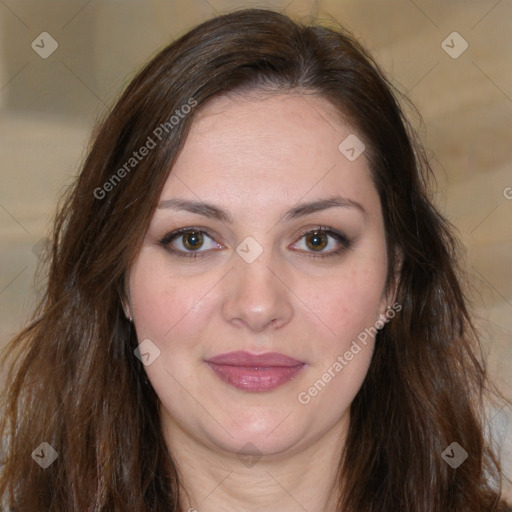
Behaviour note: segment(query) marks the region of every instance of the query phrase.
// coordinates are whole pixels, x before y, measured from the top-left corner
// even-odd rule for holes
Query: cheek
[[[130,272],[129,286],[134,319],[139,340],[146,338],[158,340],[163,340],[186,315],[190,312],[197,300],[198,287],[190,286],[180,286],[180,280],[166,272],[165,267],[158,258],[149,250],[143,249]]]
[[[351,341],[368,328],[374,327],[375,323],[379,318],[384,301],[383,297],[386,272],[386,264],[385,260],[366,262],[362,260],[329,279],[323,280],[321,290],[304,288],[303,293],[307,298],[305,301],[323,326],[322,332],[329,334],[324,339],[331,348],[330,353],[333,348],[341,350],[350,345]]]
[[[331,279],[322,293],[310,293],[307,302],[313,303],[316,317],[312,316],[316,324],[311,326],[311,333],[316,331],[313,361],[310,376],[302,385],[297,398],[299,403],[311,409],[325,424],[334,424],[343,412],[347,411],[365,379],[372,357],[377,329],[375,324],[379,318],[385,281],[385,264],[373,266],[358,265],[349,272],[343,272],[343,278]],[[326,333],[319,337],[319,332]]]

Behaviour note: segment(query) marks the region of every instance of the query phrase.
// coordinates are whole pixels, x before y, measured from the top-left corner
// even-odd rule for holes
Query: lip
[[[205,361],[221,380],[238,389],[255,392],[271,391],[291,380],[305,367],[305,363],[280,353],[251,354],[244,351],[237,351],[218,355],[210,358]]]

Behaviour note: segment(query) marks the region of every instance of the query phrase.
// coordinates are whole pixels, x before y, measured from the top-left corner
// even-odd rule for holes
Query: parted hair
[[[199,109],[214,96],[260,91],[314,95],[327,99],[364,142],[367,161],[382,207],[388,255],[387,287],[394,286],[402,311],[378,332],[369,372],[351,407],[349,432],[339,466],[339,510],[346,512],[465,512],[506,510],[499,497],[503,478],[496,449],[486,434],[485,406],[494,389],[487,375],[478,334],[471,319],[458,265],[459,245],[453,229],[433,204],[432,173],[426,154],[404,113],[403,98],[367,51],[344,29],[331,23],[297,21],[271,10],[245,9],[206,20],[161,50],[132,80],[96,129],[80,172],[59,202],[49,249],[41,270],[45,280],[43,292],[29,324],[10,341],[2,357],[8,381],[2,393],[0,429],[3,451],[0,490],[2,509],[19,512],[68,511],[182,511],[180,473],[161,431],[158,397],[145,377],[143,366],[133,353],[138,344],[134,328],[124,315],[125,277],[138,252],[165,183]],[[59,456],[46,470],[33,461],[32,452],[42,441],[50,444]],[[454,470],[440,455],[454,441],[467,451],[468,458]],[[156,146],[133,165],[125,165],[150,137]],[[179,123],[169,121],[181,112]]]

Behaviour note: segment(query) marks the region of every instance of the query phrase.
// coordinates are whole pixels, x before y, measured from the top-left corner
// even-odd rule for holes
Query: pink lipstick
[[[279,353],[250,354],[244,351],[238,351],[217,355],[205,361],[220,378],[225,382],[241,390],[256,392],[270,391],[290,381],[305,367],[305,363]]]

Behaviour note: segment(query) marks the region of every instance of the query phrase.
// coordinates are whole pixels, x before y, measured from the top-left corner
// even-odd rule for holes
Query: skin
[[[336,473],[349,422],[349,407],[366,376],[373,350],[373,338],[306,404],[299,403],[298,394],[307,390],[349,349],[353,340],[366,328],[373,326],[393,300],[385,289],[387,259],[381,206],[364,154],[350,162],[337,147],[354,129],[343,123],[329,102],[314,95],[276,94],[219,97],[209,102],[198,114],[183,149],[165,185],[160,200],[185,199],[214,204],[231,214],[232,223],[173,208],[157,208],[138,256],[128,274],[129,303],[125,312],[133,317],[139,341],[150,339],[161,353],[145,370],[161,402],[162,430],[182,474],[187,497],[185,510],[212,511],[326,511],[334,509]],[[253,353],[280,352],[307,364],[294,379],[269,392],[240,391],[222,381],[204,361],[211,356],[241,349]],[[201,258],[190,259],[170,253],[160,242],[166,234],[184,226],[205,229]],[[289,209],[304,203],[328,198],[338,194],[362,206],[364,212],[355,207],[332,207],[286,221],[282,218]],[[344,234],[353,243],[340,254],[322,258],[314,255],[330,253],[343,245],[330,236],[320,239],[329,244],[319,249],[307,244],[313,239],[303,234],[323,225]],[[253,237],[264,251],[250,264],[235,251],[247,236]],[[183,235],[168,245],[186,252]]]

